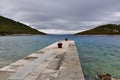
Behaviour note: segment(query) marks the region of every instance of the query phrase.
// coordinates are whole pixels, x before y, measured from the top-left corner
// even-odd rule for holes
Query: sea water
[[[71,39],[69,40],[73,40],[76,42],[76,46],[79,54],[80,60],[82,67],[85,78],[85,80],[95,80],[96,75],[100,73],[110,73],[113,77],[120,78],[120,36],[83,36],[65,35],[48,35],[46,36],[4,36],[0,37],[0,68],[1,68],[24,57],[32,53],[36,52],[36,51],[46,47],[51,44],[57,41],[62,40],[66,38]]]

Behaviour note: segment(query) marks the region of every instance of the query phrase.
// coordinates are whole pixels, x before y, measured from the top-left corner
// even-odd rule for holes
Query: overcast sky
[[[116,23],[119,24],[120,22],[120,0],[1,0],[0,3],[0,15],[7,17],[12,19],[26,24],[41,31],[48,33],[52,33],[56,34],[57,33],[61,34],[68,33],[74,33],[85,30],[90,29],[102,24],[112,23]]]

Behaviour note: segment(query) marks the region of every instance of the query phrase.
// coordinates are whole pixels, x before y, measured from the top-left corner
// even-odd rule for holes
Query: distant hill
[[[32,34],[37,35],[35,34],[40,35],[45,35],[45,33],[41,32],[26,25],[19,22],[17,22],[13,20],[6,18],[2,16],[0,16],[0,35],[6,35],[19,34]]]
[[[105,24],[107,25],[102,25],[92,29],[85,31],[74,34],[76,35],[120,35],[120,25],[114,24]]]

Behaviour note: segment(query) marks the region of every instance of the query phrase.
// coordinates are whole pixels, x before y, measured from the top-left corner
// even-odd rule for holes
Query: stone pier
[[[60,41],[49,46],[34,53],[25,57],[24,58],[13,63],[7,66],[0,69],[0,80],[85,80],[84,77],[81,66],[78,54],[74,41]],[[58,45],[56,45],[60,42],[63,44],[62,48],[58,48]]]

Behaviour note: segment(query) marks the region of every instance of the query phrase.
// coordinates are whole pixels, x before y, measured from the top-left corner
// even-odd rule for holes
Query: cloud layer
[[[54,34],[61,33],[75,33],[79,31],[81,31],[92,28],[98,25],[110,23],[120,23],[120,1],[118,0],[11,0],[1,0],[0,7],[0,15],[2,15],[20,22],[22,22],[31,26],[37,29],[47,33],[56,33]]]

